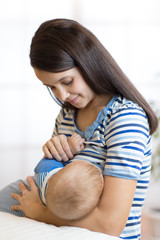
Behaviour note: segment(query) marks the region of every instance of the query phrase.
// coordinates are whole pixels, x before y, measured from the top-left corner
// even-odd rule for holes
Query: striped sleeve
[[[53,137],[58,135],[58,130],[59,132],[58,128],[61,123],[62,119],[63,120],[65,113],[63,108],[62,107],[55,121],[55,124],[52,136]]]
[[[124,106],[113,113],[107,125],[105,135],[105,140],[107,148],[107,156],[106,160],[105,165],[104,175],[108,175],[118,177],[135,180],[139,179],[145,156],[146,147],[149,140],[149,128],[147,119],[146,115],[142,109],[138,106],[134,107]]]

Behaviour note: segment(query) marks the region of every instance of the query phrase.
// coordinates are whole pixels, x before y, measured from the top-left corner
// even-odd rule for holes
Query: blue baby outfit
[[[34,172],[37,174],[34,177],[35,182],[39,188],[40,192],[40,195],[42,200],[45,205],[46,203],[45,194],[46,192],[48,181],[52,175],[53,175],[57,172],[64,167],[63,163],[58,161],[54,159],[43,158],[39,163],[38,163],[34,170]]]

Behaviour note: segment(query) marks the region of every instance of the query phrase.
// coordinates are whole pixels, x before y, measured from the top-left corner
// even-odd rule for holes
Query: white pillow
[[[55,227],[55,226],[39,222],[27,218],[19,217],[6,213],[0,212],[0,239],[3,240],[33,240],[31,239],[38,240],[120,240],[119,238],[110,236],[105,234],[94,232],[82,228],[72,227]]]

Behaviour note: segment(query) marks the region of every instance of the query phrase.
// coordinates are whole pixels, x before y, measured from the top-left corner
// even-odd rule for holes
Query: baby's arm
[[[80,136],[79,134],[75,133],[69,138],[68,137],[68,141],[72,154],[74,155],[81,151],[84,147],[84,145],[85,139]]]

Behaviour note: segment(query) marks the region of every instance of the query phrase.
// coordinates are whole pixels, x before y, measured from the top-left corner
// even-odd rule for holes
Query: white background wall
[[[28,175],[33,174],[33,168],[42,156],[42,146],[51,136],[54,125],[54,120],[60,108],[53,101],[44,87],[35,77],[29,62],[29,51],[31,39],[34,33],[38,27],[43,21],[54,18],[68,18],[75,19],[95,33],[119,64],[123,70],[145,97],[149,101],[154,101],[159,105],[160,93],[160,1],[158,0],[86,0],[14,0],[1,0],[0,3],[0,188],[13,181],[19,178],[24,178]]]

